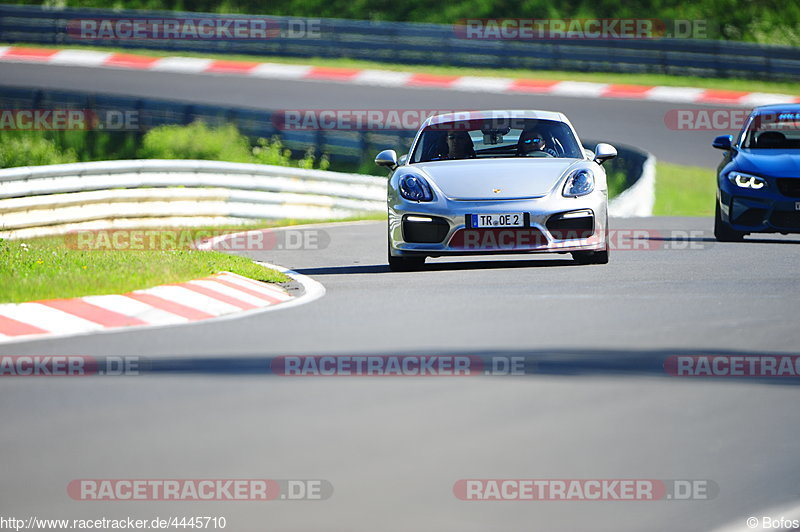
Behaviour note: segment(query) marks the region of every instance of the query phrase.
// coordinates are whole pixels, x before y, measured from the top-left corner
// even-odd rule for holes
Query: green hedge
[[[132,133],[89,131],[62,131],[42,132],[0,131],[0,168],[33,165],[41,165],[83,161],[147,158],[158,159],[198,159],[326,169],[331,165],[325,155],[315,159],[312,147],[301,160],[292,159],[290,150],[286,149],[277,137],[270,140],[259,138],[254,145],[232,125],[210,127],[200,121],[187,126],[173,125],[162,126],[152,129],[142,136]]]
[[[10,3],[60,5],[84,7],[190,11],[195,12],[240,13],[278,15],[316,18],[320,17],[394,21],[425,22],[451,24],[463,18],[490,18],[499,17],[522,18],[639,18],[673,20],[708,20],[712,27],[718,28],[719,37],[726,39],[796,45],[800,44],[800,3],[774,0],[700,0],[693,2],[682,0],[563,0],[556,2],[541,0],[467,0],[434,4],[423,0],[407,0],[392,2],[385,0],[273,0],[266,2],[259,0],[43,0],[39,2],[28,0],[4,0]]]

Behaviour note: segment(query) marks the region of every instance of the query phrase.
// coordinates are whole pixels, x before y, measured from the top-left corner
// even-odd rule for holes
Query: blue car
[[[718,168],[717,183],[718,187],[715,214],[715,238],[720,241],[741,241],[745,235],[753,233],[800,233],[800,104],[759,106],[751,112],[735,141],[732,135],[719,136],[713,142],[712,147],[726,151],[724,157]]]

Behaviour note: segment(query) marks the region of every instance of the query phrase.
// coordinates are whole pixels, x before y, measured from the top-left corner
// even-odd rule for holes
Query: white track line
[[[258,77],[281,79],[303,79],[314,67],[303,65],[275,64],[271,63],[263,63],[250,70],[247,75]]]
[[[214,61],[209,59],[182,57],[168,57],[156,61],[150,68],[150,70],[186,73],[195,73],[204,72]]]
[[[110,52],[106,53],[97,51],[85,50],[68,50],[62,50],[52,56],[48,62],[61,65],[80,66],[93,67],[102,66],[108,58],[114,55]]]
[[[380,70],[365,69],[353,78],[353,82],[365,85],[388,86],[404,86],[414,74],[407,72],[399,72]]]
[[[470,76],[464,76],[451,83],[450,88],[458,90],[484,92],[496,92],[500,93],[507,92],[514,82],[512,78],[501,78]]]

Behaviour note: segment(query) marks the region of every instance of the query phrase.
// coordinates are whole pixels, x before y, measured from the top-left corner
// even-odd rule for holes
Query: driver
[[[547,148],[544,135],[539,130],[524,130],[520,136],[517,151],[519,156],[540,157],[555,157],[555,150]]]
[[[475,157],[474,145],[467,131],[452,131],[447,134],[448,156],[449,159],[462,159],[470,157]]]

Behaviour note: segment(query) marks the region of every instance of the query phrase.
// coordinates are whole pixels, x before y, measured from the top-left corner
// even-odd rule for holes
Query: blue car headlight
[[[727,177],[732,183],[741,188],[760,189],[766,187],[767,183],[765,179],[756,176],[734,171],[729,173]]]
[[[430,186],[424,178],[413,174],[407,174],[399,178],[399,190],[402,197],[409,200],[422,202],[427,201],[432,201],[433,195]]]
[[[589,169],[579,169],[570,174],[565,183],[562,195],[566,197],[576,197],[586,195],[590,193],[594,190],[594,177],[593,172]]]

